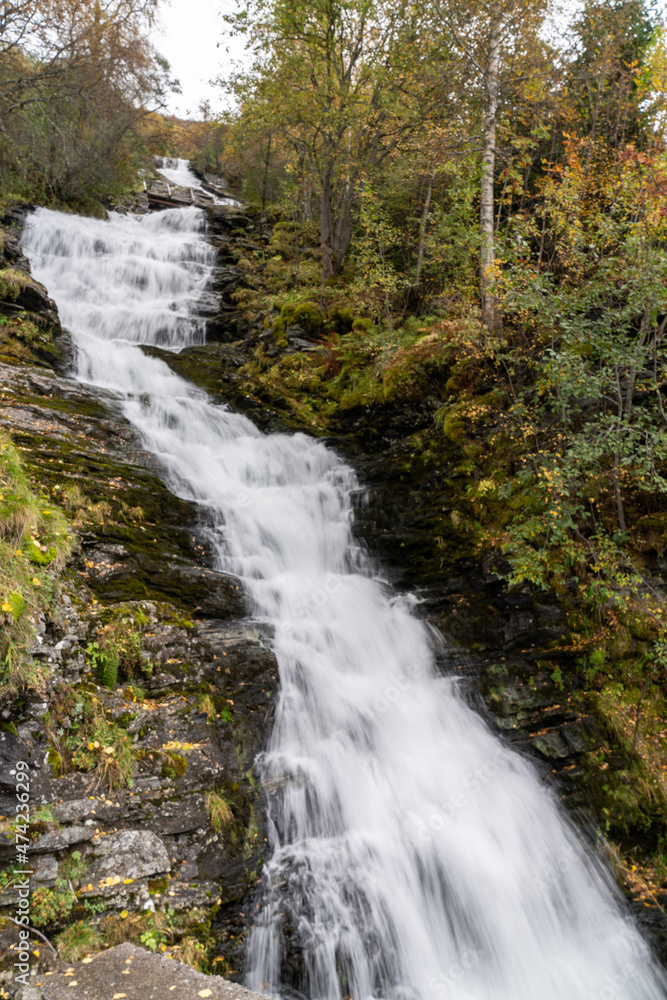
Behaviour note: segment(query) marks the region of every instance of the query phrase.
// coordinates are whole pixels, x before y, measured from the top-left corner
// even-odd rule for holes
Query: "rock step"
[[[129,943],[124,943],[113,948],[50,973],[43,973],[35,977],[32,986],[14,991],[15,1000],[128,1000],[167,1000],[199,1000],[206,997],[212,1000],[260,1000],[261,996],[219,976],[211,976],[200,973],[170,958],[168,949],[164,954],[155,954]]]

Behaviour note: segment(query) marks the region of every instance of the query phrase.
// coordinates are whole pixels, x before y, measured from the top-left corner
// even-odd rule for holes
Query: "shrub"
[[[76,901],[76,896],[68,889],[57,888],[51,889],[39,886],[32,892],[31,901],[31,922],[36,927],[40,927],[52,925],[62,925],[66,920]]]

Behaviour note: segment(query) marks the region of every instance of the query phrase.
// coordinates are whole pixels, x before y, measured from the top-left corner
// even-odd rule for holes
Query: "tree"
[[[26,3],[13,9],[10,37],[0,52],[0,177],[4,187],[41,199],[76,202],[97,197],[124,182],[133,157],[137,126],[151,101],[157,107],[168,83],[168,65],[154,53],[147,38],[158,0],[111,0],[103,5],[99,0],[44,0],[34,7]]]
[[[538,45],[538,33],[544,18],[545,4],[540,0],[488,0],[471,4],[465,0],[435,0],[435,13],[449,31],[461,58],[469,63],[475,73],[482,96],[481,173],[480,186],[480,285],[483,319],[489,329],[496,329],[500,324],[498,301],[494,288],[496,275],[494,190],[497,143],[497,124],[503,80],[503,63],[508,62],[513,51],[522,49],[527,42]]]
[[[641,71],[654,36],[657,17],[643,0],[586,0],[583,10],[572,26],[576,56],[568,71],[569,95],[577,111],[577,132],[594,142],[600,141],[609,147],[620,149],[628,142],[645,143],[647,136],[647,118],[641,106]]]
[[[427,67],[434,49],[421,8],[407,6],[392,0],[302,0],[296,3],[285,0],[250,0],[242,13],[230,19],[235,30],[248,32],[249,45],[262,46],[251,77],[237,77],[232,84],[245,109],[253,108],[248,117],[257,122],[258,107],[267,135],[281,135],[281,142],[292,146],[299,174],[314,170],[319,196],[323,281],[341,272],[349,246],[361,184],[408,135],[423,127],[433,95],[443,84]]]

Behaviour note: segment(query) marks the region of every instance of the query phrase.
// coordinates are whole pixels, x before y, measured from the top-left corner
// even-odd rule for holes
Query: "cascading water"
[[[164,158],[162,167],[156,168],[168,182],[174,185],[207,192],[199,178],[191,171],[187,160],[180,158]],[[214,203],[219,205],[224,204],[235,206],[242,205],[237,199],[230,197],[218,197],[211,195]]]
[[[257,616],[273,623],[282,686],[274,733],[259,766],[268,797],[272,857],[263,870],[263,897],[248,947],[250,987],[279,994],[285,930],[292,950],[300,952],[306,992],[315,1000],[454,997],[458,1000],[653,1000],[667,995],[662,977],[594,861],[589,858],[528,763],[504,749],[458,695],[456,679],[437,675],[431,638],[405,598],[393,596],[352,540],[350,495],[357,485],[353,471],[325,446],[301,434],[262,436],[248,420],[210,402],[160,361],[145,356],[137,344],[157,344],[174,349],[202,341],[204,330],[191,309],[208,280],[214,256],[203,237],[203,216],[192,208],[140,218],[113,215],[105,222],[39,210],[29,218],[24,237],[36,278],[46,285],[77,345],[79,379],[117,390],[147,447],[160,457],[174,491],[205,505],[213,519],[220,568],[242,576]]]

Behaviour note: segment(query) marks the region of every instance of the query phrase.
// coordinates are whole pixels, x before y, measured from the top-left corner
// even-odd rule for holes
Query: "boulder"
[[[98,839],[93,846],[93,854],[95,858],[86,875],[93,884],[98,880],[116,876],[125,879],[136,879],[169,872],[171,868],[171,862],[163,841],[153,832],[146,830],[126,830]]]

